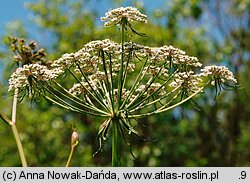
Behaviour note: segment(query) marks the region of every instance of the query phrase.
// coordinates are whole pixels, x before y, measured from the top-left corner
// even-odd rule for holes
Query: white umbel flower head
[[[221,66],[211,65],[212,66],[207,66],[200,70],[203,72],[199,75],[203,76],[208,77],[206,76],[211,77],[214,79],[211,83],[213,85],[215,84],[214,80],[218,79],[223,83],[227,81],[231,81],[232,82],[237,83],[237,81],[234,77],[233,73],[226,67],[225,66]]]
[[[55,79],[63,72],[61,69],[55,68],[50,70],[47,66],[35,63],[35,64],[24,65],[23,67],[19,68],[17,68],[13,74],[11,76],[9,80],[9,91],[13,90],[17,88],[21,88],[25,87],[29,85],[28,78],[30,76],[32,76],[38,80],[43,81],[49,81]]]
[[[116,25],[120,25],[121,23],[122,18],[126,18],[129,22],[136,21],[144,23],[147,23],[147,16],[143,14],[137,9],[133,7],[120,7],[107,12],[105,15],[105,17],[101,17],[101,21],[105,21],[104,26]]]
[[[180,88],[186,90],[184,91],[193,92],[198,91],[200,89],[199,85],[202,80],[199,75],[193,73],[195,72],[192,71],[188,71],[190,72],[180,72],[176,74],[175,73],[174,80],[168,85],[173,88],[182,87]]]

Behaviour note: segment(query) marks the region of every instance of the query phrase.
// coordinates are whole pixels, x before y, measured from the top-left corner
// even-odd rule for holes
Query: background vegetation
[[[169,112],[139,121],[138,123],[142,128],[141,132],[146,141],[133,136],[128,139],[132,146],[123,146],[121,162],[125,166],[250,166],[250,94],[249,90],[250,64],[250,2],[246,0],[179,0],[165,1],[162,6],[151,9],[149,1],[134,1],[110,0],[105,2],[110,4],[110,9],[123,5],[132,5],[142,10],[149,18],[149,22],[146,26],[138,27],[139,31],[147,34],[146,39],[131,35],[131,39],[136,42],[153,46],[172,45],[186,51],[190,55],[196,56],[205,65],[214,64],[227,65],[235,74],[241,88],[228,92],[224,92],[214,101],[214,91],[208,91],[197,98],[196,103],[187,103],[180,107]],[[65,166],[70,149],[70,139],[72,127],[76,127],[81,139],[72,160],[72,166],[111,166],[110,141],[106,142],[103,151],[92,157],[99,145],[96,137],[100,123],[98,120],[59,108],[41,98],[36,103],[26,99],[18,105],[17,122],[29,166]],[[35,4],[27,4],[27,11],[32,12],[34,25],[39,30],[32,36],[27,33],[27,28],[19,21],[19,27],[6,29],[6,35],[2,39],[2,44],[8,45],[7,35],[12,34],[29,39],[33,39],[45,48],[49,59],[53,60],[66,52],[75,52],[84,44],[92,40],[109,38],[113,40],[119,39],[116,32],[106,28],[101,28],[99,8],[92,8],[89,0],[57,0],[53,1],[45,0],[38,0]],[[10,127],[0,122],[0,166],[17,166],[21,165],[16,145]],[[0,111],[10,116],[12,98],[8,91],[8,79],[14,68],[12,55],[6,46],[1,52],[1,63],[4,67],[0,82]],[[130,149],[136,158],[131,157]],[[99,4],[105,0],[99,0]]]

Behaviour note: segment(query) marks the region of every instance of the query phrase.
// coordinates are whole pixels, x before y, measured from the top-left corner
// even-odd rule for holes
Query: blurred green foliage
[[[141,9],[149,18],[149,22],[146,26],[135,25],[140,32],[146,33],[147,37],[143,38],[130,34],[131,41],[152,46],[160,46],[166,44],[175,46],[184,50],[190,55],[196,56],[204,65],[213,64],[222,64],[230,67],[236,75],[240,87],[236,90],[224,92],[214,101],[214,91],[208,89],[207,93],[200,96],[195,103],[189,102],[178,108],[163,114],[138,121],[143,138],[129,136],[129,142],[124,142],[121,151],[121,161],[124,166],[250,166],[250,94],[249,90],[250,84],[248,80],[250,71],[250,2],[246,0],[186,0],[178,0],[166,1],[160,6],[148,13],[149,4],[133,1],[111,0],[106,2],[110,4],[109,9],[122,5],[134,5]],[[23,144],[29,166],[65,166],[70,149],[70,141],[72,129],[76,127],[80,137],[79,144],[73,156],[72,166],[111,166],[110,140],[106,142],[101,152],[92,157],[99,147],[98,141],[96,138],[99,126],[102,120],[70,112],[53,105],[41,98],[37,102],[25,100],[18,105],[17,124]],[[90,1],[84,0],[57,0],[53,1],[45,0],[40,0],[36,3],[27,5],[27,11],[31,11],[34,16],[32,21],[39,29],[41,40],[40,44],[44,46],[48,54],[48,59],[52,60],[67,52],[75,52],[90,40],[109,38],[118,41],[117,31],[110,28],[100,28],[98,8],[90,10]],[[15,142],[9,126],[0,122],[0,166],[20,166],[21,164]],[[4,68],[4,73],[0,85],[0,111],[10,116],[12,96],[7,92],[8,88],[7,80],[14,68],[10,51],[5,50],[1,55]],[[1,38],[7,43],[7,35],[11,33],[31,40],[26,29],[21,22],[13,21],[6,31],[6,37]]]

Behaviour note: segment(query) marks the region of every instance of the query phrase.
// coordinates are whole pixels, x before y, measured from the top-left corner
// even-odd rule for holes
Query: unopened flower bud
[[[45,50],[43,49],[39,49],[38,52],[38,54],[42,57],[46,56]]]
[[[9,39],[12,44],[16,44],[17,40],[18,39],[14,36],[10,36]]]
[[[18,47],[14,44],[11,44],[10,47],[11,51],[15,52],[17,48]]]
[[[33,50],[37,49],[36,48],[36,46],[37,44],[33,41],[31,40],[29,43],[30,48]]]
[[[22,48],[22,51],[26,53],[27,55],[27,53],[31,54],[31,48],[28,46],[24,45]]]
[[[77,145],[79,138],[79,137],[78,133],[74,130],[71,137],[71,145],[75,146],[76,145]]]
[[[13,55],[13,60],[14,62],[18,62],[22,60],[21,56],[19,55],[15,55],[14,57]]]
[[[19,40],[19,45],[21,46],[25,44],[25,40],[26,39],[22,38],[20,39]]]

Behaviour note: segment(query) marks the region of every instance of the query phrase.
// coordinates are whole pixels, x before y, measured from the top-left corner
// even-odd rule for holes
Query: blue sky
[[[20,20],[24,21],[25,25],[28,25],[28,22],[27,22],[30,12],[28,12],[25,8],[25,2],[34,2],[37,0],[3,0],[1,1],[0,10],[0,36],[2,36],[4,34],[5,30],[5,28],[8,22],[16,20]]]
[[[36,2],[39,0],[1,0],[0,11],[0,36],[3,36],[5,31],[6,25],[10,22],[16,20],[22,20],[25,26],[32,29],[32,25],[29,21],[29,16],[31,16],[31,12],[26,9],[25,7],[25,3],[30,2]],[[114,8],[112,7],[108,7],[111,5],[104,0],[100,1],[96,0],[92,0],[91,2],[93,7],[97,7],[96,4],[98,4],[100,14],[103,13],[108,10]],[[159,7],[163,4],[164,0],[140,0],[142,1],[137,1],[142,3],[146,6],[148,10],[151,10],[157,7]],[[125,1],[125,4],[126,5],[130,5],[130,4],[126,2],[131,2],[129,1]]]
[[[25,28],[30,36],[35,37],[35,41],[36,40],[40,38],[38,37],[33,36],[36,35],[36,31],[38,31],[37,27],[30,22],[30,17],[33,16],[31,12],[25,8],[25,4],[29,2],[32,3],[38,2],[40,0],[1,0],[0,9],[0,40],[3,35],[5,35],[6,28],[10,22],[17,20],[21,21],[24,24]],[[103,0],[90,0],[91,4],[91,8],[97,8],[101,17],[105,12],[116,7],[112,7],[110,3],[106,3],[111,1]],[[139,0],[136,2],[143,4],[147,9],[149,11],[161,6],[165,1],[166,0]],[[131,0],[128,0],[124,1],[123,6],[131,6]],[[0,72],[1,73],[3,63],[0,62]],[[0,43],[0,44],[0,49],[2,49],[4,44]],[[0,78],[1,78],[1,74],[0,74]]]

